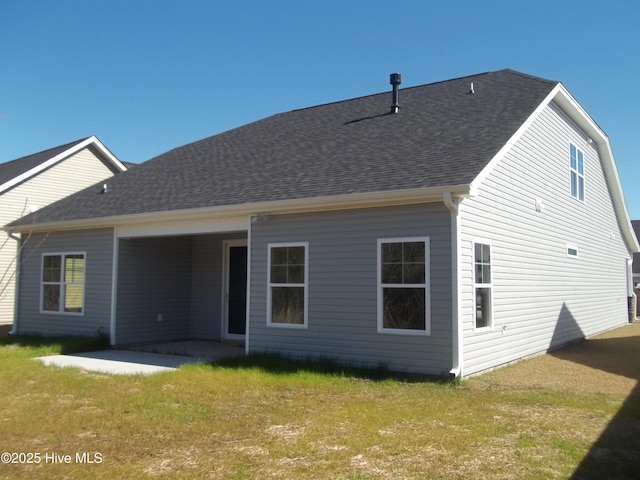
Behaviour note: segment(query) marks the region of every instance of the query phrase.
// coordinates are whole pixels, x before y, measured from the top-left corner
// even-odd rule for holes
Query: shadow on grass
[[[0,338],[0,345],[4,346],[11,345],[18,347],[35,348],[33,349],[48,348],[59,354],[67,354],[80,353],[108,349],[109,347],[109,340],[107,336],[61,336],[51,337],[36,335],[19,335],[17,336],[9,336]]]
[[[552,353],[556,358],[581,364],[589,367],[636,380],[636,385],[614,417],[591,448],[571,477],[571,480],[582,480],[610,478],[621,479],[640,479],[640,336],[618,338],[589,339],[583,342]]]
[[[213,362],[212,365],[230,369],[252,369],[276,375],[291,375],[306,373],[336,377],[351,378],[379,382],[391,380],[408,383],[421,383],[425,382],[436,383],[455,383],[447,378],[417,374],[396,372],[390,370],[385,366],[369,367],[343,364],[330,359],[323,358],[307,359],[295,359],[275,353],[257,353],[239,357],[229,357]]]
[[[560,359],[635,380],[636,384],[622,406],[583,459],[570,478],[571,480],[622,479],[640,479],[640,336],[633,334],[625,337],[605,338],[594,338],[551,352],[550,355]],[[568,309],[559,320],[558,325],[565,329],[576,329],[578,324],[570,325],[575,321]]]

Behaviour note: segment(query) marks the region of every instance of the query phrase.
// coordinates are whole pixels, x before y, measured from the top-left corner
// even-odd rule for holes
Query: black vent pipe
[[[390,83],[393,88],[392,95],[393,93],[392,99],[392,103],[390,113],[398,113],[399,109],[398,96],[398,87],[401,83],[401,74],[397,73],[391,73],[390,76]]]

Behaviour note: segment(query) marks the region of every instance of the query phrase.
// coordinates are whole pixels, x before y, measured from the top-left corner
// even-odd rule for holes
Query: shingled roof
[[[396,114],[390,113],[391,99],[390,89],[382,93],[278,114],[169,151],[109,180],[107,194],[101,194],[98,186],[84,190],[39,211],[36,223],[64,222],[147,213],[333,196],[337,195],[392,191],[469,184],[505,144],[558,83],[509,70],[502,70],[399,90],[400,111]],[[474,93],[469,92],[473,81]]]
[[[9,181],[23,174],[84,141],[86,138],[85,138],[60,146],[49,149],[0,164],[0,185],[4,184]]]

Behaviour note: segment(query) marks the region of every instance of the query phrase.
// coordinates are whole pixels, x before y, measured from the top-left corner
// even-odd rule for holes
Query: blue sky
[[[538,0],[531,2],[484,0],[469,1],[321,0],[220,1],[112,0],[103,2],[86,0],[3,0],[0,4],[0,163],[95,134],[121,160],[142,162],[172,148],[280,112],[389,90],[389,72],[402,72],[403,88],[488,71],[509,68],[562,82],[610,138],[631,219],[640,219],[640,2],[636,0]]]

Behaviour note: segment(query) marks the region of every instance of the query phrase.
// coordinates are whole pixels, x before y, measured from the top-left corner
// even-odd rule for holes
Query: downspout
[[[19,314],[18,316],[19,302],[19,294],[20,290],[19,285],[20,277],[21,255],[21,237],[9,232],[8,236],[16,241],[18,246],[16,255],[15,260],[15,266],[16,272],[14,278],[15,285],[14,294],[14,314],[12,330],[9,333],[9,335],[17,335],[18,329],[18,322]]]
[[[245,353],[247,356],[250,352],[250,335],[251,313],[251,287],[252,257],[251,253],[252,249],[252,229],[253,219],[249,220],[247,230],[247,273],[246,280],[247,284],[246,293],[246,308],[245,331]]]
[[[456,202],[450,192],[444,192],[443,197],[444,203],[451,213],[451,266],[452,288],[452,367],[449,373],[451,378],[455,378],[462,377],[463,373],[462,323],[461,320],[462,303],[461,286],[461,248],[459,207],[460,201]]]
[[[111,289],[110,316],[109,339],[109,344],[113,347],[116,343],[116,325],[117,293],[118,283],[119,239],[117,227],[114,227],[113,232],[112,264],[112,282]]]

